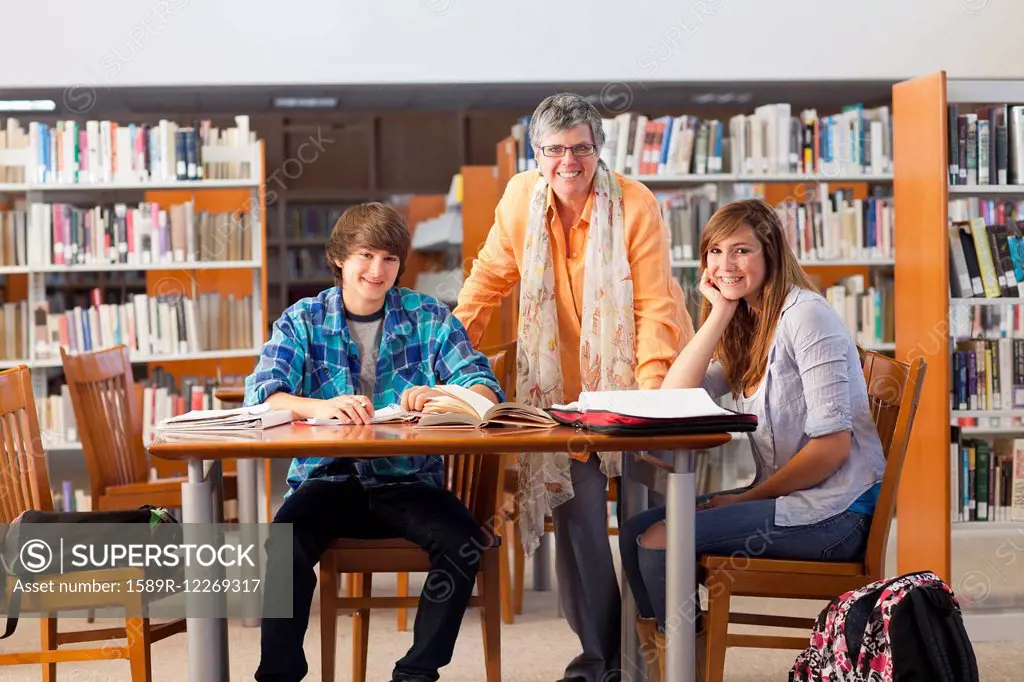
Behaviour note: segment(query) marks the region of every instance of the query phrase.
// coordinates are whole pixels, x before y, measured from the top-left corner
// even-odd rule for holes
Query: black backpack
[[[182,544],[182,527],[166,509],[145,505],[133,510],[70,512],[47,512],[27,510],[6,527],[6,533],[0,534],[0,612],[6,615],[6,627],[0,639],[10,637],[16,630],[21,604],[22,590],[10,589],[10,602],[5,604],[5,596],[8,592],[9,581],[35,582],[57,573],[59,567],[68,572],[76,571],[68,545],[75,537],[101,543],[114,543],[149,536],[159,543],[173,547]],[[180,577],[184,570],[176,566],[173,570],[145,570],[146,577]],[[42,558],[47,566],[35,570],[23,564],[23,551],[27,551],[29,558]],[[70,537],[67,545],[53,539],[63,534],[49,531],[58,528],[57,523]],[[29,545],[41,542],[47,547],[39,553],[39,547],[25,549]],[[123,530],[125,524],[135,524],[129,532]],[[125,560],[117,565],[128,565]]]
[[[932,572],[918,572],[879,581],[837,597],[820,613],[813,628],[808,648],[797,657],[789,676],[790,682],[809,682],[827,679],[842,682],[978,682],[979,676],[975,654],[964,627],[959,606],[952,589]]]

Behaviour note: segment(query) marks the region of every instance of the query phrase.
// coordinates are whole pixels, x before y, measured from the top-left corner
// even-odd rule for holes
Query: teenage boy
[[[436,298],[395,286],[406,264],[411,238],[405,219],[393,209],[376,202],[348,208],[335,225],[325,248],[336,286],[294,304],[279,317],[254,371],[246,380],[245,404],[292,410],[297,419],[338,417],[360,424],[369,423],[376,409],[399,402],[404,409],[421,410],[437,384],[460,384],[496,402],[505,399],[485,356],[474,350],[461,323]],[[291,563],[293,582],[293,618],[262,620],[262,656],[255,678],[259,682],[290,682],[302,679],[308,670],[302,647],[316,581],[314,566],[334,538],[406,537],[430,554],[431,570],[424,585],[444,585],[444,600],[421,594],[415,620],[413,646],[393,669],[392,681],[437,681],[439,668],[449,663],[479,566],[462,547],[483,541],[483,532],[466,507],[444,487],[441,456],[397,456],[361,459],[320,457],[295,458],[290,464],[286,497],[273,522],[293,524],[293,544],[288,548],[272,530],[268,544],[267,586]]]

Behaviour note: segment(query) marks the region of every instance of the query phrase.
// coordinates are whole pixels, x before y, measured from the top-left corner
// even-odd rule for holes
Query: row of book
[[[127,295],[125,303],[103,303],[99,290],[93,290],[90,307],[76,306],[66,310],[51,309],[50,301],[39,302],[33,311],[33,341],[35,357],[39,359],[59,357],[61,347],[73,352],[85,352],[126,344],[132,353],[148,356],[168,356],[205,351],[253,348],[254,338],[252,297],[217,293],[201,293],[196,300],[179,295],[147,296],[143,294]]]
[[[222,409],[224,405],[215,395],[217,387],[224,385],[243,385],[244,377],[201,378],[193,376],[185,376],[178,380],[160,366],[155,366],[147,378],[135,383],[136,398],[141,400],[141,407],[144,443],[151,442],[154,428],[162,419],[180,415],[192,410]],[[75,413],[67,384],[61,384],[57,392],[35,398],[38,421],[43,439],[44,448],[78,443],[80,439]]]
[[[830,193],[825,185],[820,188],[821,200],[801,202],[792,199],[784,201],[777,208],[791,249],[801,261],[866,260],[890,260],[895,257],[894,240],[894,198],[878,193],[865,199],[856,199],[850,190],[836,190]]]
[[[950,185],[1011,185],[1024,184],[1024,106],[1003,104],[975,107],[973,111],[967,111],[967,105],[947,104],[948,124],[948,164]]]
[[[860,104],[848,105],[836,114],[821,116],[813,109],[805,109],[795,116],[788,102],[758,106],[752,113],[735,115],[726,122],[689,115],[650,116],[637,112],[627,112],[602,120],[606,143],[599,153],[608,167],[625,175],[662,176],[733,174],[737,176],[768,176],[794,174],[822,175],[884,175],[892,172],[892,121],[888,106],[866,109]],[[529,133],[530,116],[523,116],[512,126],[512,135],[517,145],[517,171],[537,167]]]
[[[950,263],[950,293],[952,297],[965,298],[982,297],[986,298],[1015,297],[1024,296],[1024,221],[1008,221],[1004,224],[986,224],[985,218],[973,218],[967,221],[951,221],[948,228]]]
[[[142,203],[132,206],[123,203],[86,207],[63,203],[32,204],[27,212],[19,210],[0,212],[0,265],[37,266],[184,263],[193,262],[249,260],[252,254],[253,224],[248,211],[220,212],[196,211],[194,202],[188,201],[163,209],[157,203]]]
[[[878,193],[866,199],[855,199],[849,190],[829,191],[828,185],[823,183],[819,190],[820,199],[814,198],[807,201],[786,200],[776,206],[791,248],[800,261],[869,260],[889,261],[894,258],[894,203],[892,197]],[[717,192],[712,189],[684,189],[671,192],[656,192],[671,239],[671,257],[676,260],[693,260],[699,257],[700,235],[717,206]]]
[[[952,522],[1024,522],[1024,439],[994,438],[990,444],[987,440],[964,437],[959,428],[952,426],[950,454]]]
[[[336,223],[344,211],[346,207],[313,205],[289,207],[288,218],[286,223],[285,238],[298,240],[317,239],[326,241]]]
[[[1024,408],[1024,337],[988,339],[979,338],[954,340],[951,374],[951,408],[955,410],[1006,410]]]
[[[838,280],[833,286],[826,288],[822,293],[850,331],[859,346],[868,347],[894,343],[895,339],[894,313],[895,309],[895,291],[892,277],[876,275],[873,285],[868,286],[863,276],[855,275]]]
[[[256,141],[255,133],[250,131],[248,115],[234,116],[235,126],[224,129],[214,127],[210,120],[195,121],[189,126],[165,119],[152,123],[120,123],[108,120],[58,121],[51,125],[43,122],[29,122],[27,129],[16,119],[7,119],[0,141],[0,149],[27,149],[27,164],[0,166],[0,182],[39,184],[69,184],[138,183],[209,179],[252,178],[258,170],[251,161],[223,161],[210,159],[207,150],[213,147],[231,147],[243,150],[243,157],[249,160],[252,156],[246,153]]]
[[[955,304],[950,307],[949,320],[949,334],[952,338],[961,340],[976,339],[1024,338],[1024,306],[1018,303],[1007,302],[999,305],[983,305]]]
[[[299,249],[289,249],[279,256],[275,255],[270,256],[269,261],[270,271],[277,273],[279,259],[283,259],[286,276],[292,281],[303,280],[319,283],[329,283],[333,281],[333,275],[328,267],[324,249],[303,248]]]

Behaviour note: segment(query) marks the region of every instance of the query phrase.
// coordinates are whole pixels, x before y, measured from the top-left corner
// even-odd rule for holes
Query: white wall
[[[0,87],[65,86],[76,82],[109,87],[148,85],[467,82],[692,81],[803,79],[897,79],[946,68],[951,77],[1024,77],[1024,43],[1017,34],[1024,21],[1024,0],[652,0],[648,2],[531,0],[106,0],[4,0]]]

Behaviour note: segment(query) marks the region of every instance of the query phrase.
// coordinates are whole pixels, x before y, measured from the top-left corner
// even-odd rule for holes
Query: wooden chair
[[[185,630],[186,620],[180,619],[154,626],[145,618],[126,618],[124,627],[109,628],[70,632],[58,632],[56,614],[62,611],[124,605],[127,613],[142,613],[141,595],[124,590],[119,594],[61,593],[25,593],[21,605],[21,613],[45,613],[49,616],[39,619],[41,651],[8,652],[0,653],[0,666],[41,664],[43,682],[57,682],[57,663],[117,658],[129,660],[130,678],[133,682],[148,682],[152,679],[151,644]],[[53,511],[53,505],[31,383],[30,371],[24,366],[0,372],[0,524],[10,523],[26,510]],[[134,569],[114,569],[69,574],[68,583],[94,579],[106,583],[142,578],[144,572]],[[102,641],[102,647],[58,649],[61,644]],[[0,591],[0,603],[9,603],[14,581],[7,579],[6,593]],[[125,645],[112,645],[111,640],[126,639]],[[55,575],[52,580],[61,583],[62,577]]]
[[[150,481],[143,435],[141,403],[137,398],[127,346],[121,345],[110,349],[71,355],[61,349],[62,362],[80,436],[90,481],[93,510],[131,510],[145,504],[180,509],[182,477]],[[237,500],[237,477],[231,473],[224,473],[224,500]]]
[[[517,341],[513,341],[480,350],[488,357],[493,372],[506,396],[507,401],[514,401],[516,384],[515,380],[516,354]],[[512,595],[512,583],[507,546],[503,546],[499,559],[499,578],[501,611],[503,622],[510,624],[514,622]],[[397,576],[396,594],[400,597],[407,597],[409,588],[409,573],[403,572]],[[408,609],[401,607],[397,609],[397,629],[402,632],[408,630]],[[515,461],[515,456],[502,456],[502,478]],[[507,525],[499,519],[496,531],[500,535],[509,536]],[[353,587],[352,576],[346,576],[346,591],[351,596]],[[511,506],[503,496],[499,503],[502,507]]]
[[[356,539],[337,539],[321,557],[319,567],[322,652],[322,679],[327,682],[335,679],[337,615],[342,610],[355,612],[354,619],[352,682],[365,682],[368,650],[370,608],[406,608],[417,606],[418,597],[371,597],[372,574],[384,572],[429,572],[429,557],[420,547],[405,539],[362,540]],[[493,542],[481,550],[481,562],[477,578],[477,594],[470,599],[469,607],[481,607],[485,663],[485,679],[489,682],[500,682],[499,554],[502,545],[494,529],[496,496],[501,457],[494,455],[446,455],[445,460],[445,486],[467,506],[481,525],[487,538],[493,538]],[[339,596],[338,574],[355,574],[352,594]]]
[[[826,562],[747,558],[738,563],[730,556],[706,555],[699,557],[699,573],[704,573],[708,596],[708,609],[705,614],[706,648],[706,682],[722,682],[724,675],[726,647],[805,649],[808,637],[795,637],[727,633],[729,623],[789,628],[813,628],[814,619],[730,612],[730,601],[733,596],[828,600],[882,578],[891,523],[895,511],[897,488],[925,376],[926,364],[920,356],[910,363],[898,361],[881,354],[859,349],[872,412],[886,459],[881,491],[871,524],[864,562]]]

